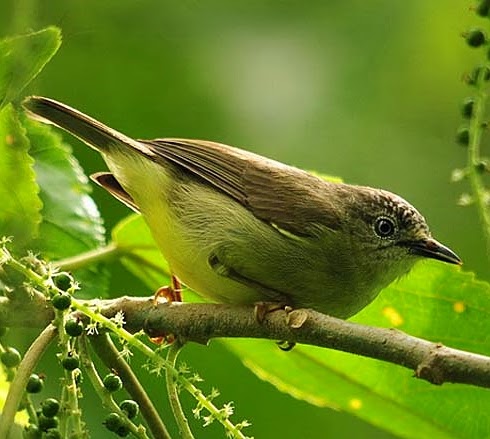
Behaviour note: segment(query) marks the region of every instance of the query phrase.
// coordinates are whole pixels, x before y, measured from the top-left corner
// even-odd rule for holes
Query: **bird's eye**
[[[379,217],[376,221],[374,225],[374,230],[377,235],[382,238],[387,238],[392,237],[396,230],[396,227],[394,221],[389,218],[383,217]]]

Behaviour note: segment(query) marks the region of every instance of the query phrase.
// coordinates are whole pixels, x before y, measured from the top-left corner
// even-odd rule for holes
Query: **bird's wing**
[[[208,141],[179,139],[157,139],[149,141],[141,140],[154,154],[153,160],[161,158],[177,165],[192,175],[200,178],[229,196],[247,208],[258,218],[269,223],[280,231],[297,236],[317,236],[319,223],[324,228],[336,230],[340,223],[337,210],[331,200],[325,197],[327,185],[332,185],[304,171],[262,157],[252,153],[225,145]]]

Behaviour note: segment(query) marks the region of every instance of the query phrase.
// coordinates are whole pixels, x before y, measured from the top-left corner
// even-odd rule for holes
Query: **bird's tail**
[[[142,144],[88,116],[79,111],[64,104],[48,98],[35,96],[32,96],[25,99],[23,103],[24,108],[28,111],[29,116],[44,123],[51,123],[65,130],[89,145],[93,148],[103,153],[109,153],[111,148],[119,147],[123,144],[128,146],[141,152],[146,153]]]

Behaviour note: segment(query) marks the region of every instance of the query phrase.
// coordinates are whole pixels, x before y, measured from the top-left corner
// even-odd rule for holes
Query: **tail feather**
[[[65,130],[102,153],[109,152],[111,148],[120,146],[123,144],[138,151],[148,156],[148,148],[127,136],[76,110],[64,104],[48,98],[35,96],[31,96],[24,100],[23,105],[31,117],[45,123],[51,123]]]

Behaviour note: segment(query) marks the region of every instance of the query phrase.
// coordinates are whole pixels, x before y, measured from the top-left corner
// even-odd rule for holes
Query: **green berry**
[[[55,308],[59,310],[65,310],[69,308],[71,304],[71,296],[67,293],[60,293],[55,295],[52,299],[52,303]]]
[[[0,354],[0,360],[6,367],[11,368],[15,367],[19,364],[21,360],[21,356],[19,352],[14,348],[10,347],[8,347],[5,351]]]
[[[123,424],[123,420],[119,414],[112,412],[114,413],[109,413],[104,420],[103,423],[108,430],[114,432],[116,432]]]
[[[476,170],[480,173],[481,173],[485,172],[489,170],[489,164],[487,161],[483,160],[481,161],[475,165]]]
[[[67,334],[72,337],[76,337],[80,336],[83,332],[84,331],[84,327],[80,320],[73,318],[69,318],[65,323],[64,327]]]
[[[77,355],[72,353],[70,353],[65,357],[63,358],[61,363],[62,363],[63,368],[69,371],[72,371],[80,367],[80,363],[79,359]]]
[[[71,286],[72,282],[72,278],[66,274],[65,273],[61,273],[55,277],[53,279],[55,286],[64,291],[67,291]]]
[[[120,437],[127,437],[130,432],[129,427],[126,425],[122,425],[116,430],[116,434]]]
[[[482,30],[478,29],[472,29],[465,34],[465,38],[468,45],[472,47],[479,47],[487,43],[487,39],[486,35]]]
[[[50,428],[52,429],[48,429],[43,438],[44,439],[62,439],[62,437],[60,431],[57,429]]]
[[[481,74],[483,76],[481,79],[486,82],[490,79],[490,69],[486,66],[479,66],[474,68],[472,72],[468,74],[465,78],[465,80],[467,84],[472,86],[476,85],[478,80]]]
[[[125,400],[120,403],[119,407],[120,407],[122,411],[124,411],[129,419],[136,417],[139,411],[139,407],[137,403],[133,400]]]
[[[39,393],[43,389],[44,383],[42,379],[36,374],[32,374],[29,378],[26,387],[26,391],[29,393]]]
[[[462,127],[458,129],[456,136],[456,142],[461,145],[464,146],[468,146],[469,144],[470,137],[469,133],[469,129],[466,127]]]
[[[60,404],[58,400],[53,398],[48,398],[42,402],[41,405],[42,414],[46,417],[52,417],[56,416],[59,411],[60,407]]]
[[[476,13],[480,16],[482,17],[486,17],[489,15],[490,9],[490,0],[482,0],[475,9]]]
[[[112,373],[111,373],[107,375],[106,375],[103,380],[103,384],[106,389],[111,392],[119,391],[122,387],[122,382],[119,376],[116,375]]]
[[[59,423],[57,417],[47,417],[41,414],[38,418],[38,424],[40,429],[45,432],[50,429],[52,429],[57,428]]]
[[[463,101],[461,108],[461,113],[464,118],[469,119],[473,116],[474,106],[475,102],[473,98],[468,98]]]

